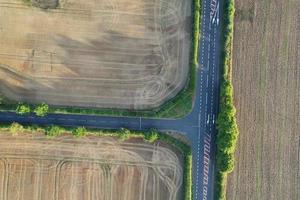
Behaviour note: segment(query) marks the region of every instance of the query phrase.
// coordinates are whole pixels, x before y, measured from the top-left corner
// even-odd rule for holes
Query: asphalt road
[[[67,126],[80,126],[102,128],[110,129],[125,128],[137,130],[146,130],[151,128],[155,128],[160,131],[173,130],[177,131],[185,135],[192,142],[193,162],[193,195],[195,200],[206,199],[212,199],[213,196],[215,156],[214,152],[215,148],[215,138],[216,132],[215,123],[218,110],[219,100],[219,68],[220,46],[219,4],[218,0],[203,0],[202,30],[201,34],[199,54],[199,65],[197,73],[197,84],[195,102],[192,112],[184,118],[176,120],[153,119],[143,118],[121,117],[109,117],[99,116],[77,115],[49,114],[45,117],[41,118],[34,115],[22,116],[9,112],[0,112],[0,121],[5,122],[11,122],[43,124],[53,124]]]

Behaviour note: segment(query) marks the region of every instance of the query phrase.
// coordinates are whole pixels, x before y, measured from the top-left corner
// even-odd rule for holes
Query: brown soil
[[[52,139],[48,139],[43,136],[10,136],[2,133],[0,137],[0,199],[7,200],[17,199],[32,200],[36,199],[77,200],[142,200],[148,199],[163,200],[177,200],[181,199],[182,172],[182,168],[180,160],[175,153],[168,148],[158,145],[153,145],[139,141],[124,142],[120,142],[112,138],[107,138],[91,137],[78,139],[68,136]]]
[[[300,53],[300,0],[272,0],[236,0],[237,15],[235,20],[234,43],[233,78],[235,90],[235,101],[237,108],[237,115],[240,134],[236,156],[236,166],[234,172],[229,177],[227,198],[231,200],[252,200],[256,199],[263,200],[281,200],[285,199],[294,200],[300,200],[300,161],[299,157],[300,143]]]

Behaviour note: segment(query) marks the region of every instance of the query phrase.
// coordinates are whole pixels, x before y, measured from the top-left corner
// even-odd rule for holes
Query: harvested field
[[[233,173],[229,177],[227,189],[227,198],[231,200],[250,200],[255,199],[264,200],[300,200],[300,194],[300,88],[300,4],[299,0],[274,1],[262,0],[236,0],[236,11],[234,43],[233,78],[238,122],[240,133],[236,157],[236,166]]]
[[[171,150],[163,145],[158,144],[153,145],[139,141],[124,142],[120,142],[115,139],[106,137],[102,138],[92,136],[85,138],[78,139],[68,136],[53,139],[45,138],[45,136],[10,136],[2,133],[0,137],[0,199],[7,200],[18,199],[29,200],[40,199],[59,200],[64,199],[77,200],[103,200],[108,199],[133,200],[137,199],[141,200],[176,200],[182,198],[182,170],[180,158]]]
[[[176,95],[185,85],[188,76],[191,21],[191,1],[171,0],[60,0],[57,9],[43,9],[27,5],[21,0],[0,0],[0,91],[10,99],[35,103],[45,102],[51,105],[103,108],[147,109],[157,107]]]

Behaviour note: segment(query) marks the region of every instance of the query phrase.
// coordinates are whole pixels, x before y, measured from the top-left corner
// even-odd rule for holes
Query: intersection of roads
[[[109,117],[101,116],[79,115],[50,114],[42,118],[34,115],[21,116],[11,112],[0,112],[0,121],[6,122],[32,123],[41,125],[52,124],[67,126],[81,126],[110,129],[127,128],[133,130],[146,130],[152,128],[162,131],[175,131],[185,135],[191,141],[193,157],[193,199],[200,200],[213,199],[214,174],[215,158],[215,141],[216,129],[215,125],[219,102],[219,69],[220,47],[220,40],[219,9],[221,6],[219,0],[202,0],[202,22],[199,55],[199,60],[197,72],[197,84],[193,109],[191,113],[184,118],[171,120],[165,119],[155,119],[132,117]]]

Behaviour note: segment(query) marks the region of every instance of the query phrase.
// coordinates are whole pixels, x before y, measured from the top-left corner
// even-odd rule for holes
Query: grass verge
[[[191,0],[194,2],[192,4],[193,22],[191,38],[190,63],[189,77],[186,84],[185,88],[181,91],[173,98],[165,103],[161,106],[155,109],[149,110],[142,110],[138,111],[121,109],[104,109],[72,107],[66,107],[50,106],[48,112],[49,113],[74,114],[102,115],[109,116],[137,116],[153,118],[180,118],[186,116],[192,110],[194,98],[196,82],[196,78],[198,58],[198,46],[200,30],[201,16],[201,0]],[[0,111],[15,111],[19,103],[6,99],[2,96],[2,102],[0,105]],[[37,105],[30,105],[31,107],[35,107]]]
[[[233,87],[231,78],[232,58],[233,27],[234,25],[234,0],[224,0],[223,10],[222,35],[221,42],[222,40],[221,65],[221,74],[220,97],[220,109],[217,121],[217,127],[218,131],[216,141],[217,146],[216,159],[216,166],[217,172],[216,176],[215,199],[226,199],[226,189],[227,177],[228,173],[232,172],[234,165],[234,154],[236,146],[238,135],[238,129],[235,116],[236,112],[233,100]]]
[[[127,140],[131,138],[140,138],[147,142],[153,143],[157,141],[163,142],[173,147],[181,152],[184,158],[183,169],[183,200],[192,200],[192,157],[191,150],[190,146],[183,142],[169,135],[162,133],[155,131],[157,130],[152,129],[146,132],[138,131],[130,131],[127,129],[112,130],[88,129],[84,127],[63,127],[52,125],[47,126],[29,125],[22,125],[15,122],[11,124],[0,124],[0,131],[4,131],[9,132],[13,135],[24,132],[40,132],[51,138],[52,137],[56,137],[66,133],[72,134],[75,137],[84,137],[89,135],[93,135],[103,137],[116,137],[123,141]]]

